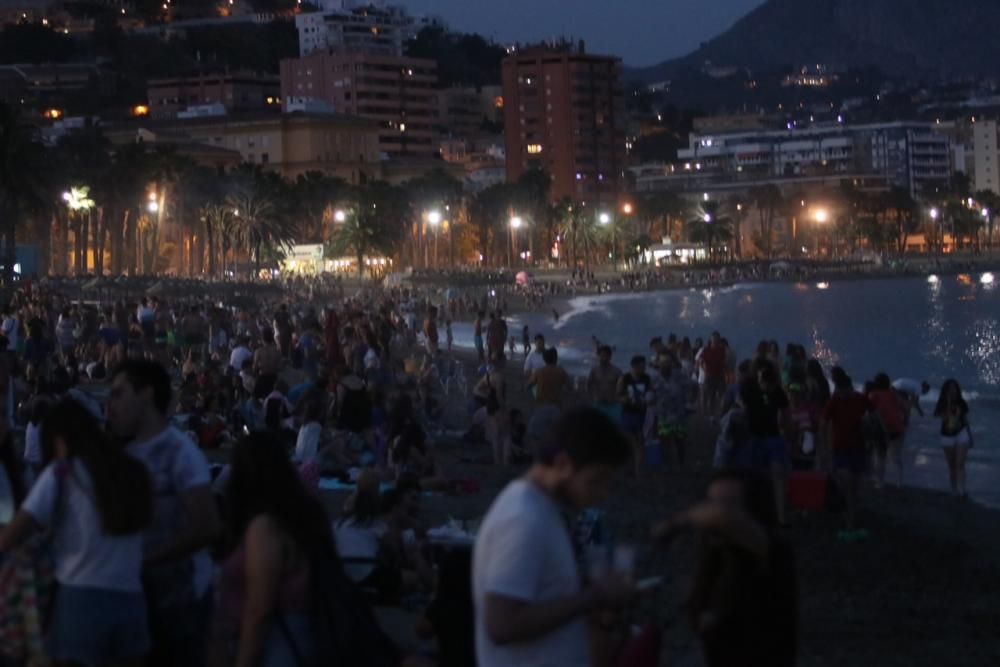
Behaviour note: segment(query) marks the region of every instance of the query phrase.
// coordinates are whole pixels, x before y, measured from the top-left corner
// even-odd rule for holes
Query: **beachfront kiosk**
[[[708,260],[708,251],[706,245],[695,243],[675,243],[667,237],[662,243],[650,246],[644,253],[644,261],[656,266],[686,264]]]

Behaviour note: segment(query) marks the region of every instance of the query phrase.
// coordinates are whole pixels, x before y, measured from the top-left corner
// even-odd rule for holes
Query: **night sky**
[[[763,0],[399,0],[415,12],[440,14],[455,29],[481,33],[502,42],[535,40],[564,35],[586,40],[588,51],[620,55],[629,66],[647,65],[687,53],[704,41],[720,33]]]

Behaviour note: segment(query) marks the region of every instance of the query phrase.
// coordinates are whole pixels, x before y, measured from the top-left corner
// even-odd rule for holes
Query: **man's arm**
[[[146,556],[144,565],[152,566],[176,560],[212,545],[221,532],[221,524],[210,484],[192,487],[179,496],[185,516],[185,529],[177,534],[170,540]]]
[[[595,594],[591,589],[572,596],[535,604],[497,594],[486,594],[485,621],[487,632],[492,642],[498,645],[526,642],[539,638],[563,626],[592,609],[595,604]]]
[[[490,639],[498,645],[526,642],[539,638],[594,610],[621,608],[634,599],[636,592],[634,585],[625,578],[615,575],[597,583],[574,595],[544,602],[532,603],[495,593],[486,593],[485,622]]]

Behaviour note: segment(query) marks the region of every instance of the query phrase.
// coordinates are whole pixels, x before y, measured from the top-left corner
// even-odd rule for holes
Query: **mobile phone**
[[[644,592],[658,587],[662,585],[665,577],[659,576],[653,576],[638,581],[635,587],[637,591]]]

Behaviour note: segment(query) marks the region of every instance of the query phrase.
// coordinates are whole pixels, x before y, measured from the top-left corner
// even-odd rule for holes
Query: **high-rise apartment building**
[[[552,176],[551,196],[555,201],[564,197],[594,205],[615,201],[624,188],[625,150],[625,120],[620,58],[586,54],[581,46],[575,50],[565,43],[552,46],[534,47],[513,53],[503,61],[503,95],[507,178],[514,181],[532,167],[542,168]]]
[[[283,60],[280,65],[282,98],[285,105],[316,100],[327,103],[335,112],[373,120],[379,122],[379,145],[382,152],[394,157],[405,156],[427,157],[437,153],[435,125],[438,113],[435,87],[437,82],[436,62],[428,60],[360,52],[317,51],[301,58]]]
[[[975,191],[989,191],[1000,195],[1000,152],[998,140],[998,129],[996,120],[974,122],[970,128],[972,136],[972,149],[974,168],[972,175],[973,187]]]
[[[404,55],[406,43],[414,38],[423,27],[443,25],[437,18],[411,15],[402,7],[387,5],[384,1],[359,3],[348,0],[324,0],[321,5],[322,11],[303,13],[296,16],[296,27],[299,34],[300,55],[304,56],[315,51],[330,49],[355,50],[398,56]]]

